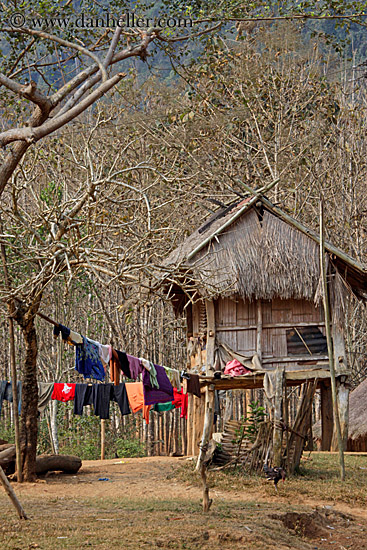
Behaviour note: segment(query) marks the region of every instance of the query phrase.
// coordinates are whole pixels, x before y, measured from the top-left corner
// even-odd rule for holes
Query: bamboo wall
[[[324,334],[323,321],[323,313],[321,308],[316,308],[313,303],[305,300],[285,300],[275,299],[271,301],[261,301],[262,317],[261,349],[263,360],[276,359],[283,359],[283,363],[286,367],[293,365],[285,361],[287,354],[287,339],[286,332],[291,326],[317,325]],[[216,329],[217,339],[225,343],[233,349],[250,357],[257,351],[257,310],[256,302],[245,301],[241,299],[235,300],[228,298],[219,298],[216,302]],[[277,363],[267,362],[265,367],[274,367]]]

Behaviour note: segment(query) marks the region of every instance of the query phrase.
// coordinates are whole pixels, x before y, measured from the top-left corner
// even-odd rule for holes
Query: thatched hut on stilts
[[[264,458],[275,465],[285,465],[291,472],[298,466],[311,421],[311,406],[316,387],[321,389],[322,433],[322,449],[330,449],[333,438],[329,360],[327,350],[320,278],[320,240],[318,235],[275,206],[264,196],[255,194],[220,209],[169,255],[165,263],[167,269],[162,281],[177,313],[186,314],[189,371],[199,373],[204,399],[190,398],[188,422],[188,454],[199,454],[198,465],[203,462],[213,424],[215,390],[264,388],[269,402],[272,437],[265,455],[260,453],[256,465],[262,467]],[[331,313],[331,323],[341,427],[345,443],[348,431],[348,369],[343,335],[344,307],[347,292],[351,291],[359,298],[367,297],[367,272],[364,266],[331,244],[325,244]],[[287,387],[302,384],[305,389],[293,427],[287,425]],[[251,372],[232,378],[222,374],[227,360],[237,358]]]

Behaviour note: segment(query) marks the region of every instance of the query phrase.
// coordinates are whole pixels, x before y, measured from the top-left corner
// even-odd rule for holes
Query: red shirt
[[[176,408],[182,407],[181,408],[181,417],[187,418],[188,396],[188,394],[183,394],[183,390],[179,391],[175,388],[174,389],[174,399],[173,403]]]
[[[75,388],[76,384],[70,383],[72,384],[66,383],[55,383],[54,385],[54,389],[52,395],[52,399],[60,401],[65,402],[72,400],[74,400],[75,394]]]

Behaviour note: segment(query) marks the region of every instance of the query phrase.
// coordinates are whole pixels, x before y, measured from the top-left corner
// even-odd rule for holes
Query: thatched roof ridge
[[[190,236],[167,257],[165,265],[178,271],[189,270],[196,283],[196,287],[202,295],[221,296],[239,295],[250,300],[259,298],[270,299],[277,297],[285,299],[296,298],[314,300],[319,282],[319,240],[318,235],[304,226],[268,201],[265,197],[250,197],[220,210]],[[333,262],[352,289],[358,293],[367,295],[367,271],[364,266],[327,242],[325,249],[332,254]]]

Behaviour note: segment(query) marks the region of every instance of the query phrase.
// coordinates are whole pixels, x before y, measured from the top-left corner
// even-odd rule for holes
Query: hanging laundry
[[[68,341],[73,344],[75,345],[78,344],[82,344],[83,342],[83,337],[78,333],[71,330],[70,329],[70,333]]]
[[[142,409],[143,409],[143,416],[147,424],[149,424],[149,416],[150,406],[145,405],[144,401],[143,384],[142,382],[136,382],[132,383],[125,383],[128,398],[130,406],[132,412],[135,413]]]
[[[98,344],[99,350],[99,356],[101,360],[104,367],[106,367],[108,364],[112,356],[112,348],[110,345],[106,345]]]
[[[157,377],[157,372],[153,363],[151,361],[150,364],[149,374],[151,386],[156,388],[159,389],[159,385]]]
[[[181,417],[187,418],[188,395],[189,394],[184,394],[183,390],[178,391],[178,389],[177,388],[173,388],[174,394],[174,399],[173,403],[176,408],[181,408],[181,412],[180,417],[183,418]]]
[[[66,402],[72,400],[74,400],[75,394],[75,388],[76,384],[74,383],[55,383],[51,399],[56,400],[63,402]]]
[[[131,355],[127,354],[127,358],[129,363],[130,371],[132,380],[136,380],[138,377],[143,371],[144,370],[141,363],[140,359]]]
[[[113,396],[112,400],[116,402],[119,406],[121,414],[124,415],[131,414],[131,410],[130,410],[128,398],[126,390],[126,386],[124,382],[116,386],[113,386]]]
[[[126,377],[131,378],[130,368],[126,353],[122,352],[112,349],[112,357],[110,361],[110,378],[112,382],[116,385],[118,385],[120,381],[120,372],[122,371]]]
[[[116,350],[120,364],[122,372],[126,377],[131,379],[132,377],[131,375],[129,361],[126,353],[118,350]]]
[[[200,398],[201,398],[200,385],[199,376],[196,374],[191,374],[190,372],[190,377],[187,381],[187,393],[190,393]]]
[[[83,374],[84,378],[94,378],[101,381],[104,380],[105,372],[99,356],[99,348],[98,344],[88,339],[83,336],[83,344],[76,345],[76,351],[75,368],[79,373]]]
[[[157,375],[157,380],[159,384],[159,389],[153,388],[151,384],[150,377],[150,373],[144,368],[142,376],[143,377],[144,401],[146,405],[153,405],[157,403],[163,403],[173,401],[173,388],[168,378],[164,368],[158,365],[154,365]]]
[[[89,405],[93,405],[92,396],[92,385],[85,384],[81,384],[77,383],[75,388],[74,409],[74,414],[79,415],[83,415],[83,407]]]
[[[62,338],[63,340],[67,340],[69,337],[71,332],[69,328],[61,324],[57,325],[59,326],[54,326],[53,330],[53,334],[55,338],[59,336],[59,335],[61,331]]]
[[[159,384],[157,379],[157,375],[155,367],[153,363],[143,358],[139,358],[143,367],[149,372],[151,386],[156,388],[159,389]]]
[[[181,380],[180,373],[178,370],[163,366],[169,379],[173,387],[178,389],[176,390],[180,391],[181,389]]]
[[[173,402],[169,402],[165,403],[158,403],[153,406],[153,410],[157,412],[164,412],[168,411],[173,410],[176,408]]]
[[[0,413],[1,415],[2,404],[4,399],[12,403],[13,401],[12,382],[4,381],[0,381]],[[21,404],[22,386],[22,382],[18,380],[17,385],[17,391],[18,407],[18,411],[20,415],[21,409]]]
[[[112,352],[112,356],[110,362],[110,379],[115,385],[116,386],[120,383],[120,379],[121,367],[117,352],[113,349]]]
[[[40,382],[38,384],[38,410],[39,414],[43,413],[48,403],[50,402],[52,395],[54,387],[54,383],[50,383]]]
[[[113,384],[92,384],[92,398],[94,410],[94,414],[98,416],[102,419],[109,419],[110,401],[113,396]]]
[[[188,394],[184,394],[182,390],[183,397],[182,400],[181,412],[180,417],[182,418],[186,418],[187,420],[188,406]]]

